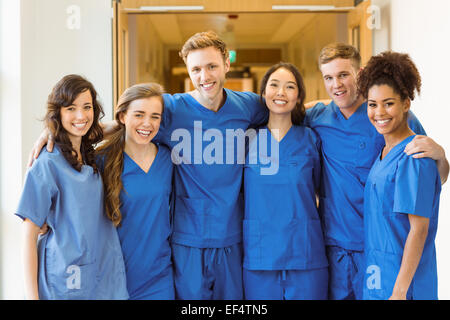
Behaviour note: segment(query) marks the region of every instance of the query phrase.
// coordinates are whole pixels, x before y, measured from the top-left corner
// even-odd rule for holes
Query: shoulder
[[[161,154],[168,155],[170,155],[170,149],[166,146],[162,144],[156,144],[158,148],[158,152],[161,152]]]
[[[258,101],[259,103],[259,95],[253,92],[245,92],[235,91],[230,89],[226,89],[227,88],[224,89],[227,95],[227,99],[229,97],[232,99],[236,99],[248,101],[254,101],[252,102]]]
[[[105,149],[100,152],[96,152],[95,157],[95,161],[98,168],[102,173],[104,171],[104,167],[106,158],[107,149]]]
[[[55,169],[62,164],[64,164],[67,162],[61,152],[58,146],[56,144],[52,152],[49,152],[44,148],[41,152],[38,158],[34,161],[32,166],[29,170],[29,172],[37,173],[41,173],[45,171],[50,171]]]
[[[166,146],[162,144],[156,144],[158,148],[158,155],[166,161],[166,160],[172,163],[171,158],[171,153],[170,149]]]
[[[403,152],[398,162],[397,169],[403,172],[408,172],[417,174],[422,176],[425,175],[434,175],[438,174],[437,166],[435,161],[430,158],[419,158],[417,159],[412,157],[412,155],[408,155]]]
[[[426,132],[422,125],[418,119],[415,115],[411,110],[409,110],[407,119],[409,127],[417,134],[422,135],[426,135]]]
[[[164,93],[163,96],[164,106],[165,110],[172,110],[177,108],[178,106],[186,104],[186,100],[190,94],[188,93],[177,93],[172,95],[170,94]]]
[[[313,107],[306,110],[306,114],[305,119],[306,123],[309,123],[318,119],[323,116],[333,112],[332,106],[333,102],[328,105],[323,104],[325,103],[319,102],[321,103],[318,103],[314,106]]]
[[[233,105],[245,107],[260,106],[260,97],[256,93],[250,92],[244,92],[234,91],[229,89],[225,89],[225,91],[227,95],[227,100]]]
[[[294,128],[297,138],[301,140],[300,141],[308,143],[308,145],[312,145],[316,147],[317,151],[318,150],[320,149],[321,141],[318,135],[314,131],[314,130],[306,126],[302,125],[298,126],[294,126]]]

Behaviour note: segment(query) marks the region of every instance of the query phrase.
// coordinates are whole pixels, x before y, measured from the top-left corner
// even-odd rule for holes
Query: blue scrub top
[[[437,271],[435,246],[434,242],[436,234],[438,221],[439,199],[441,188],[441,182],[435,161],[429,158],[415,159],[407,155],[403,151],[405,147],[415,136],[411,136],[396,146],[387,154],[383,160],[378,156],[369,174],[365,188],[364,220],[365,230],[365,255],[367,271],[364,292],[364,299],[388,299],[391,295],[401,264],[404,247],[410,228],[408,214],[429,218],[429,228],[427,237],[420,262],[407,294],[408,299],[437,299]]]
[[[345,119],[336,104],[333,101],[330,105],[318,104],[306,112],[305,124],[317,133],[322,142],[322,175],[319,210],[323,223],[326,245],[334,245],[348,250],[363,251],[364,247],[363,211],[364,195],[364,186],[371,167],[384,145],[384,138],[376,130],[369,120],[367,114],[367,103],[363,103],[349,119]],[[425,134],[424,130],[415,116],[410,112],[408,117],[408,123],[411,129],[417,134]]]
[[[174,173],[174,187],[175,193],[172,242],[188,246],[202,248],[217,248],[229,246],[242,241],[243,197],[241,191],[243,168],[245,160],[245,147],[238,147],[238,138],[226,138],[235,133],[243,135],[249,127],[262,123],[267,116],[267,111],[262,107],[256,94],[248,92],[240,92],[224,89],[226,100],[223,106],[216,112],[206,109],[188,93],[171,95],[164,95],[165,110],[157,139],[168,146],[172,151],[172,157],[176,163]],[[238,149],[241,155],[239,158]]]
[[[27,218],[40,227],[46,222],[50,231],[38,239],[38,275],[39,299],[128,299],[124,262],[116,229],[104,213],[103,198],[103,187],[100,174],[94,174],[92,166],[83,165],[80,173],[66,161],[57,144],[51,154],[44,150],[27,173],[21,198],[16,213],[22,219]]]
[[[144,299],[156,292],[173,286],[173,282],[166,283],[159,281],[160,277],[171,272],[171,251],[169,241],[171,233],[171,225],[169,207],[173,167],[170,156],[170,152],[165,146],[159,145],[157,154],[148,172],[143,171],[124,151],[124,168],[121,176],[124,189],[120,194],[122,220],[120,226],[117,228],[122,248],[126,270],[128,291],[131,299]]]
[[[272,136],[266,126],[259,131],[265,130],[268,134],[251,140],[244,172],[245,218],[243,223],[244,237],[244,268],[251,270],[298,270],[322,268],[328,265],[320,220],[316,204],[316,192],[319,188],[321,167],[319,154],[320,146],[320,141],[312,130],[303,126],[292,126],[282,140],[278,143]],[[261,168],[270,166],[265,159],[266,155],[277,157],[271,161],[277,161],[279,165],[278,173],[271,175],[261,175]],[[276,151],[271,148],[268,153],[258,151],[259,139],[268,139],[267,145],[278,144],[279,156],[276,156]],[[250,159],[257,159],[257,164],[251,164]]]

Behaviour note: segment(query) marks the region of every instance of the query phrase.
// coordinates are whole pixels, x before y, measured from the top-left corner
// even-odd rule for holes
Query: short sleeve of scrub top
[[[17,212],[17,216],[24,220],[28,219],[41,228],[46,221],[48,214],[51,210],[52,200],[57,191],[52,176],[52,171],[45,169],[45,163],[37,160],[34,165],[27,172],[23,188],[22,196],[20,199]]]
[[[436,181],[440,181],[438,172],[434,160],[425,158],[423,159],[417,159],[410,157],[404,157],[399,161],[395,179],[394,202],[393,212],[411,214],[431,218],[433,214],[433,200],[437,192],[439,192],[440,186]]]

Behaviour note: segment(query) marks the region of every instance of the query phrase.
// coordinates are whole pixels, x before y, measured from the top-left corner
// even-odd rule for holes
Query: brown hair
[[[123,153],[125,146],[125,125],[120,122],[120,116],[128,111],[129,106],[133,101],[153,97],[155,96],[160,97],[164,111],[164,104],[162,96],[164,90],[158,83],[146,83],[144,84],[138,84],[126,89],[119,99],[116,107],[115,118],[118,125],[117,131],[109,137],[105,143],[97,149],[98,154],[103,158],[103,165],[102,176],[104,185],[105,203],[106,214],[116,227],[120,224],[122,217],[120,209],[121,205],[119,196],[123,186],[121,177],[123,170]]]
[[[266,87],[270,77],[274,72],[281,68],[284,68],[292,73],[296,81],[298,89],[298,101],[291,114],[291,120],[294,125],[302,125],[306,113],[304,103],[306,96],[306,91],[303,79],[299,71],[293,64],[284,62],[279,62],[271,67],[265,74],[261,80],[260,91],[260,99],[262,104],[267,108],[267,106],[263,100],[263,96],[265,93]]]
[[[322,49],[319,55],[319,68],[324,64],[328,63],[338,58],[351,60],[356,70],[361,67],[361,57],[359,51],[354,47],[350,45],[343,43],[331,43]]]
[[[368,96],[368,92],[372,86],[379,85],[388,85],[404,100],[407,98],[414,101],[416,89],[419,95],[421,91],[421,77],[416,66],[408,54],[404,54],[390,51],[387,51],[371,58],[365,68],[358,74],[358,91],[366,100]]]
[[[221,53],[224,61],[226,61],[229,57],[229,53],[226,47],[225,42],[221,39],[219,37],[215,32],[211,31],[201,32],[195,34],[186,41],[181,50],[179,54],[185,63],[188,55],[190,51],[211,47],[218,49]]]
[[[92,84],[88,80],[78,75],[72,74],[64,77],[55,85],[47,99],[47,111],[43,121],[54,138],[56,143],[60,148],[63,155],[74,169],[81,172],[82,164],[78,162],[77,153],[73,147],[68,134],[64,128],[61,121],[61,108],[70,106],[82,92],[89,90],[92,97],[92,101],[94,112],[94,117],[93,122],[87,133],[82,138],[81,147],[80,151],[84,162],[93,168],[95,173],[97,173],[97,167],[95,161],[94,145],[100,142],[103,138],[103,132],[100,126],[99,121],[104,115],[103,109],[101,105],[97,100],[97,93]]]

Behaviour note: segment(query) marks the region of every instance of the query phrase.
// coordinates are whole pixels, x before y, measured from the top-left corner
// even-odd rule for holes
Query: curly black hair
[[[358,92],[367,100],[370,88],[376,85],[388,85],[404,100],[408,98],[414,100],[416,91],[420,96],[422,82],[421,77],[416,66],[408,54],[407,54],[388,51],[372,57],[365,68],[358,74]]]

